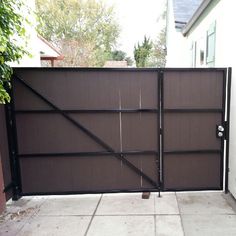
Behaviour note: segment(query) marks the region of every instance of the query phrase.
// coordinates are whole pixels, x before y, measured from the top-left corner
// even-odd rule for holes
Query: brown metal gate
[[[102,192],[146,191],[204,189],[222,189],[223,179],[223,155],[225,131],[223,138],[217,137],[217,125],[222,125],[226,128],[224,121],[225,107],[226,69],[129,69],[41,68],[17,68],[14,72],[13,98],[7,113],[9,124],[8,130],[13,168],[14,196],[38,194],[87,193]]]
[[[163,142],[162,147],[163,151],[162,176],[165,190],[205,190],[214,190],[223,188],[223,172],[224,150],[224,139],[226,139],[226,132],[227,126],[225,122],[226,70],[206,70],[188,71],[165,71],[162,86],[163,95],[162,116]],[[218,129],[221,125],[225,130],[221,133]],[[218,138],[219,133],[224,135]]]

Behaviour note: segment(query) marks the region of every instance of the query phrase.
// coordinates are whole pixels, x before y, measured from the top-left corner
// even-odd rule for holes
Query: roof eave
[[[64,58],[64,56],[62,55],[58,55],[60,56],[40,56],[40,60],[63,60]]]
[[[203,1],[195,12],[191,18],[185,26],[182,31],[182,33],[185,37],[199,18],[201,15],[213,0],[203,0]]]
[[[59,55],[60,56],[56,56],[60,58],[61,57],[65,57],[58,51],[60,50],[58,50],[50,43],[44,38],[40,35],[39,34],[37,35],[40,40],[42,41],[49,47]]]

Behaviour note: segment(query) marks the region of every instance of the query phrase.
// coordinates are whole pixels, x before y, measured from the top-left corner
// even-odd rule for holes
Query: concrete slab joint
[[[149,199],[142,199],[142,193],[126,194],[108,194],[60,196],[28,197],[24,197],[16,202],[8,201],[6,210],[0,219],[0,235],[36,236],[54,235],[59,236],[63,235],[104,236],[112,235],[116,236],[131,235],[139,236],[148,235],[163,236],[202,235],[236,235],[236,214],[228,201],[221,192],[205,192],[201,193],[163,193],[160,199],[157,193],[152,193]]]

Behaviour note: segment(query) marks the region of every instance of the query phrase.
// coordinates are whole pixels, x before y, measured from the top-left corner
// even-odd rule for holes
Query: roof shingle
[[[173,0],[173,4],[175,21],[175,27],[178,29],[182,29],[184,26],[190,19],[194,13],[200,5],[202,1],[203,0]]]

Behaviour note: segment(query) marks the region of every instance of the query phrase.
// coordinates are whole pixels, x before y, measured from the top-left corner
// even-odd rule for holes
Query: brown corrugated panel
[[[62,109],[94,109],[117,108],[119,105],[119,96],[116,84],[117,73],[91,72],[82,71],[78,72],[72,69],[64,70],[52,70],[54,71],[46,70],[23,70],[17,70],[17,75],[22,78],[43,95]],[[26,100],[30,95],[26,93],[22,95],[22,90],[26,90],[17,87],[15,92],[16,96],[21,95],[16,102],[16,108],[20,109],[39,108],[40,104],[35,102],[36,98],[33,102]]]
[[[191,154],[187,153],[175,154],[168,154],[164,153],[163,159],[164,189],[196,189],[220,189],[222,181],[222,156],[219,154],[209,154],[208,151],[221,151],[222,139],[216,138],[216,126],[222,124],[222,113],[218,111],[204,111],[200,112],[193,111],[191,112],[177,111],[170,113],[165,112],[163,121],[164,127],[164,152],[189,151],[201,151],[204,153],[198,154]],[[221,109],[223,98],[223,71],[173,71],[164,73],[164,109]]]
[[[127,109],[131,108],[135,109],[142,108],[157,108],[157,93],[158,89],[157,84],[157,73],[155,72],[147,72],[138,71],[134,72],[124,72],[120,73],[120,78],[116,81],[118,82],[117,86],[118,86],[121,99],[121,108],[123,109]]]
[[[155,188],[146,181],[142,179],[139,175],[132,171],[122,162],[111,156],[102,156],[96,157],[92,156],[82,157],[71,157],[68,156],[64,157],[45,157],[21,158],[21,167],[22,179],[23,193],[55,192],[70,191],[107,191],[123,189],[124,190],[136,190],[144,188]],[[124,157],[136,166],[144,171],[155,181],[157,180],[156,161],[155,163],[156,157],[150,156],[132,156],[125,156]]]
[[[220,154],[180,154],[176,155],[172,154],[167,154],[169,155],[165,155],[164,162],[164,174],[165,172],[164,179],[165,189],[174,190],[179,190],[177,189],[185,190],[208,189],[221,189],[221,159]]]
[[[120,151],[120,123],[119,114],[117,113],[106,113],[96,114],[92,113],[94,114],[82,114],[72,115],[73,118],[84,126],[90,130],[100,138],[110,145],[114,150],[119,151]]]
[[[155,114],[134,113],[136,114],[122,114],[122,144],[123,150],[152,150],[154,151],[158,150],[158,128],[157,126],[158,122],[158,118],[156,114]]]
[[[218,108],[222,108],[223,84],[223,71],[203,71],[189,71],[187,72],[183,71],[179,71],[165,72],[164,77],[164,108]]]
[[[4,187],[7,187],[11,182],[11,176],[10,163],[8,146],[7,133],[6,126],[5,115],[4,106],[2,105],[0,105],[0,149],[1,155],[0,155],[2,162],[3,171],[4,183]],[[12,196],[12,192],[10,188],[6,193],[6,198],[7,200],[11,198]]]
[[[158,108],[158,89],[159,91],[158,82],[158,78],[156,72],[147,72],[140,78],[141,96],[141,107],[146,108]]]
[[[60,107],[62,109],[113,109],[123,108],[141,108],[140,105],[144,108],[157,108],[157,72],[127,71],[77,71],[72,69],[64,70],[44,70],[16,69],[15,72],[17,76],[23,79],[43,95]],[[15,102],[16,109],[41,109],[49,107],[35,96],[32,96],[32,93],[21,85],[15,87],[15,95],[17,98]],[[15,83],[18,84],[17,80]]]
[[[88,157],[71,157],[68,156],[64,157],[52,157],[21,159],[21,167],[23,190],[24,193],[35,192],[51,192],[74,191],[95,191],[116,189],[119,185],[121,168],[118,160],[110,156],[102,156],[96,157],[92,156]]]
[[[70,152],[81,152],[104,151],[104,149],[79,129],[69,122],[59,114],[17,114],[19,154],[32,153],[47,153]],[[95,134],[103,139],[118,151],[120,146],[119,141],[120,141],[119,134],[119,118],[117,114],[78,114],[73,116],[73,118],[89,129]]]
[[[220,150],[221,141],[222,140],[216,137],[216,125],[220,125],[222,123],[221,119],[222,119],[221,113],[166,113],[164,119],[164,130],[165,128],[164,141],[165,151],[192,150],[206,150],[213,149]]]
[[[158,165],[159,159],[160,158],[155,155],[143,155],[141,161],[141,169],[142,169],[144,173],[146,173],[150,176],[153,181],[156,181],[157,185],[159,185],[159,181],[160,181],[158,173]],[[153,188],[153,186],[143,178],[141,176],[141,186],[144,188]]]

